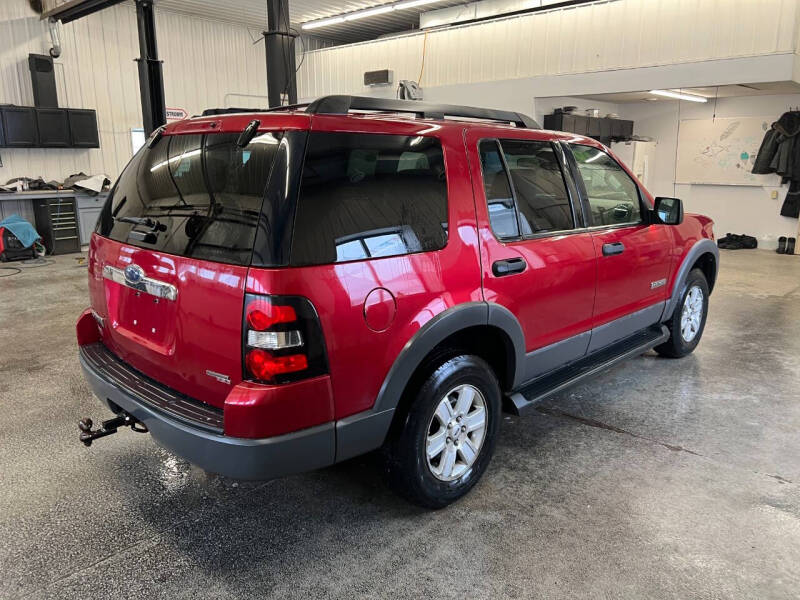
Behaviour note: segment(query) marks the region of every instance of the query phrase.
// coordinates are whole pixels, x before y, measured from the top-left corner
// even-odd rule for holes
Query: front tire
[[[497,379],[488,364],[477,356],[461,355],[444,362],[424,381],[411,404],[402,427],[392,436],[387,447],[387,462],[389,483],[396,492],[411,502],[427,508],[436,509],[446,506],[466,494],[476,483],[488,466],[495,447],[501,411],[501,396]]]
[[[696,348],[702,336],[707,318],[709,290],[705,274],[699,269],[693,269],[690,273],[684,286],[680,300],[666,324],[671,334],[669,340],[654,348],[657,353],[665,357],[678,358],[688,355]]]

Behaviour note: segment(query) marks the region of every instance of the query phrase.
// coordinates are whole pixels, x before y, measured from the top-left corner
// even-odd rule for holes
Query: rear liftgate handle
[[[606,256],[617,255],[623,253],[625,248],[623,242],[616,242],[612,243],[607,243],[603,245],[602,250],[603,255]]]
[[[493,263],[492,268],[493,274],[497,277],[505,276],[523,272],[527,266],[526,262],[521,258],[510,258],[512,259],[499,260]]]

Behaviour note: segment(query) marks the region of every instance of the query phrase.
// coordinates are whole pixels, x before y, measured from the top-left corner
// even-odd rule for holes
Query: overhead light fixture
[[[650,94],[681,100],[683,100],[700,103],[706,103],[708,99],[702,96],[691,94],[680,93],[669,90],[650,90]]]
[[[302,24],[302,29],[307,30],[342,23],[346,20],[341,16],[336,17],[328,18]]]
[[[304,23],[300,26],[304,30],[309,30],[356,20],[400,10],[414,8],[420,6],[442,1],[443,0],[406,0],[403,1],[361,10],[321,19]]]
[[[350,21],[391,12],[395,9],[393,5],[389,5],[387,6],[381,6],[347,14],[343,16],[345,21]]]
[[[440,1],[442,0],[409,0],[407,1],[400,2],[394,5],[395,9],[399,10],[406,9],[429,4]]]

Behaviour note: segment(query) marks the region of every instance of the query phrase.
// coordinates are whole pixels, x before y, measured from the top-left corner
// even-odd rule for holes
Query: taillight
[[[245,298],[243,321],[243,356],[244,378],[270,384],[280,384],[320,375],[328,372],[324,341],[317,313],[308,299],[297,296],[266,296],[247,294]]]

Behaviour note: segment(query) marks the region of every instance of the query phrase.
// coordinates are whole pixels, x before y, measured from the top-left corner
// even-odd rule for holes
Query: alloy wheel
[[[487,406],[483,395],[474,385],[462,384],[447,393],[440,401],[429,424],[426,445],[427,464],[432,474],[441,481],[455,481],[473,466],[480,452],[486,432]]]
[[[681,316],[681,336],[686,343],[692,342],[697,335],[702,321],[704,304],[704,294],[700,287],[695,285],[691,287],[685,298]]]

